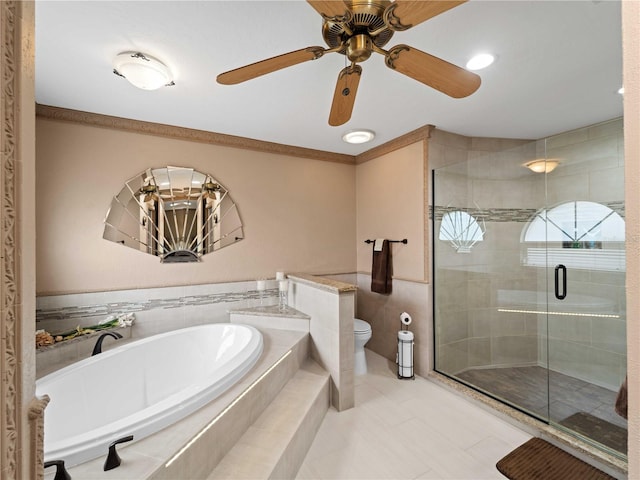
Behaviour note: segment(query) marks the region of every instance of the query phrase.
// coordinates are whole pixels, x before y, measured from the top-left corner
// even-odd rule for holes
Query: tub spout
[[[110,336],[117,340],[118,339],[122,338],[122,335],[116,332],[108,332],[101,334],[95,345],[93,350],[92,355],[93,356],[102,352],[102,344],[104,340],[105,337]]]
[[[44,469],[52,466],[56,466],[56,471],[55,475],[54,480],[71,480],[71,477],[65,468],[65,464],[63,460],[55,460],[49,461],[44,463]]]

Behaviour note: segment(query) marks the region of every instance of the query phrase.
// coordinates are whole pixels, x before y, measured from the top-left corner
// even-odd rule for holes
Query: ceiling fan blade
[[[324,19],[336,23],[348,23],[350,20],[352,15],[351,11],[342,0],[306,0]]]
[[[339,74],[334,94],[329,120],[329,125],[334,126],[338,126],[347,122],[351,117],[357,91],[362,71],[360,65],[354,65],[344,68]]]
[[[388,67],[412,78],[454,98],[460,98],[468,96],[475,92],[481,84],[481,80],[479,76],[469,71],[431,55],[406,45],[397,45],[388,51],[386,57],[386,63]]]
[[[384,21],[390,29],[397,31],[405,30],[425,21],[459,5],[466,3],[467,0],[397,0],[387,7],[384,13]]]
[[[217,82],[221,84],[228,85],[236,84],[285,68],[307,61],[317,59],[323,56],[326,50],[318,46],[312,46],[267,59],[226,72],[217,76]]]

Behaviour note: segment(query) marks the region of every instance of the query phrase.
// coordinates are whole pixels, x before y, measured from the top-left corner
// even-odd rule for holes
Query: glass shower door
[[[548,420],[548,388],[546,332],[547,289],[545,256],[540,257],[543,263],[533,266],[528,264],[522,250],[522,234],[531,219],[545,203],[545,188],[544,175],[536,174],[523,166],[536,152],[536,142],[522,142],[519,146],[505,150],[477,153],[471,160],[434,170],[433,177],[434,292],[435,299],[436,370],[545,421]],[[531,246],[545,249],[544,223],[542,237]]]
[[[548,309],[549,421],[553,424],[618,455],[626,455],[627,421],[614,411],[616,396],[626,374],[625,263],[624,185],[623,162],[620,152],[621,134],[609,126],[609,134],[585,136],[578,141],[559,136],[548,139],[545,143],[547,158],[557,157],[560,151],[580,152],[573,155],[563,155],[562,164],[555,170],[547,174],[547,205],[546,210]]]
[[[626,374],[625,261],[624,226],[624,160],[622,156],[622,119],[557,136],[504,149],[465,152],[467,160],[434,170],[432,191],[433,267],[435,350],[435,370],[623,458],[626,453],[627,421],[614,411],[616,396]],[[541,158],[540,168],[534,169],[530,162]]]

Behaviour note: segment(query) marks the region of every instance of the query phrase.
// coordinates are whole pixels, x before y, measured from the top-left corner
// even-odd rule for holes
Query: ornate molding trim
[[[356,164],[364,163],[404,147],[422,140],[429,140],[432,131],[435,127],[432,125],[426,125],[381,145],[356,156]]]
[[[44,411],[50,400],[49,395],[45,395],[41,398],[34,398],[31,402],[28,411],[28,416],[30,432],[30,448],[31,460],[29,463],[31,469],[29,478],[36,480],[42,480],[44,476],[43,468],[40,467],[44,464]]]
[[[43,118],[131,132],[189,141],[262,152],[345,164],[355,164],[355,156],[280,144],[224,134],[136,120],[62,108],[42,105],[36,105],[36,115]]]
[[[0,114],[2,121],[1,141],[0,190],[0,237],[1,241],[0,320],[2,343],[0,347],[1,361],[0,372],[2,379],[0,386],[0,400],[1,408],[0,427],[2,438],[0,442],[0,467],[3,479],[16,480],[22,478],[21,445],[21,377],[19,364],[20,348],[18,329],[20,317],[17,277],[19,266],[16,249],[17,230],[16,213],[16,177],[18,121],[19,109],[18,101],[19,49],[19,25],[21,9],[21,2],[13,1],[0,2],[0,23],[2,34],[0,49],[0,69],[2,81],[0,95]]]

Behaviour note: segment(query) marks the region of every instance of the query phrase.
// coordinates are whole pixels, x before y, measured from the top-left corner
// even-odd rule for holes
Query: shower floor
[[[598,442],[616,451],[626,455],[627,447],[627,421],[615,413],[614,406],[617,392],[562,374],[537,366],[515,367],[466,370],[457,375],[459,379],[544,419],[549,418],[554,423],[558,423],[582,435]]]

